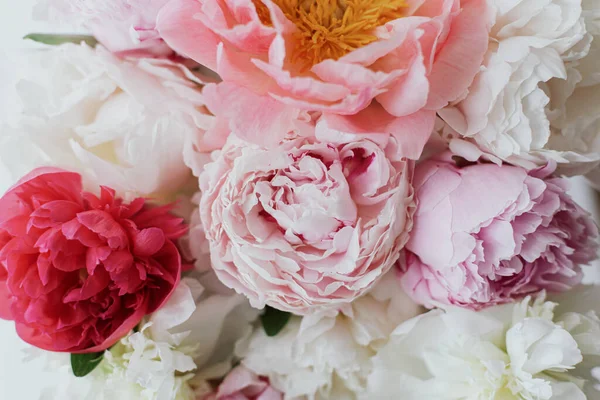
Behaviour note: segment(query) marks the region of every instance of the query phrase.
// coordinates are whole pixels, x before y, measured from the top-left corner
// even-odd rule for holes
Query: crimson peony
[[[168,299],[179,281],[182,267],[181,257],[174,241],[186,232],[182,220],[168,213],[172,206],[150,208],[141,197],[127,204],[117,197],[111,188],[102,187],[100,197],[82,190],[82,182],[79,174],[52,168],[41,168],[33,171],[21,180],[0,199],[0,317],[15,321],[18,334],[26,342],[46,350],[77,353],[97,352],[107,349],[137,325],[144,316],[160,308]]]

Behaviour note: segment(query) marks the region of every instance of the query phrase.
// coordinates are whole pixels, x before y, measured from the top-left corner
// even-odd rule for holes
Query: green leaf
[[[71,354],[71,365],[73,372],[76,377],[83,377],[87,375],[93,371],[102,361],[104,356],[104,352],[98,352],[100,353],[78,354]]]
[[[267,306],[264,312],[261,317],[261,321],[264,329],[267,335],[271,337],[275,336],[285,327],[289,320],[291,315],[290,313],[286,312]]]
[[[32,33],[25,36],[24,39],[50,45],[58,45],[66,43],[72,43],[79,44],[82,42],[84,42],[91,47],[95,47],[98,43],[96,39],[92,36],[86,35],[64,34],[50,34],[36,33]]]

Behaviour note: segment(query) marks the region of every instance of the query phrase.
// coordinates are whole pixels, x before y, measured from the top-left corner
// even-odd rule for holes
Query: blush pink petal
[[[279,142],[281,132],[287,133],[292,131],[299,112],[291,107],[287,107],[269,96],[260,96],[244,88],[228,83],[208,84],[204,89],[206,105],[212,112],[230,121],[229,127],[233,133],[246,140],[256,143],[263,143],[268,146]]]
[[[283,400],[282,394],[270,386],[266,378],[261,378],[251,371],[242,366],[238,366],[231,371],[219,386],[217,393],[203,400]]]
[[[206,27],[220,36],[227,42],[236,47],[241,48],[250,53],[262,53],[267,52],[272,41],[276,33],[273,28],[263,25],[258,16],[254,5],[250,0],[240,1],[228,1],[219,0],[202,3],[202,12],[196,14],[196,18],[202,22]],[[222,3],[229,3],[230,7],[230,11],[229,15],[224,15]],[[232,26],[229,22],[232,18],[240,23]]]
[[[216,71],[223,80],[229,84],[234,84],[246,90],[250,90],[256,95],[266,95],[274,85],[271,79],[265,75],[260,70],[254,63],[253,58],[244,53],[231,52],[225,50],[225,45],[222,43],[218,45]]]
[[[351,91],[345,86],[336,84],[326,83],[310,77],[294,77],[288,72],[260,60],[254,60],[254,64],[265,73],[269,76],[274,79],[278,86],[278,88],[288,96],[295,98],[306,99],[310,101],[321,102],[334,102],[339,101],[350,95]]]
[[[216,71],[217,47],[221,41],[217,35],[203,24],[200,21],[197,16],[202,12],[202,6],[200,2],[196,0],[172,0],[161,9],[157,17],[157,29],[164,41],[173,49],[177,52],[195,60],[201,64]]]
[[[322,121],[326,124],[327,129],[331,129],[340,132],[374,136],[384,134],[394,136],[397,140],[399,153],[404,157],[416,160],[420,157],[424,147],[433,131],[435,120],[435,112],[427,111],[421,111],[409,116],[399,118],[389,115],[379,104],[375,103],[370,106],[358,114],[347,116],[332,114],[326,114],[322,117]]]
[[[483,62],[484,55],[488,47],[488,34],[490,27],[487,2],[483,0],[466,0],[462,11],[453,22],[453,28],[448,37],[445,45],[437,55],[429,78],[430,84],[430,96],[426,107],[431,110],[438,110],[446,106],[450,102],[459,98],[472,83]]]

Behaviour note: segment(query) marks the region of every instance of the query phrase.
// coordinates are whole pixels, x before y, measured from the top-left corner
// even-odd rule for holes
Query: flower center
[[[299,63],[305,70],[326,59],[338,59],[354,50],[374,42],[378,39],[374,34],[374,28],[401,17],[407,5],[406,0],[272,0],[280,8],[288,19],[296,25],[297,30],[294,34],[297,42],[290,60],[294,64]],[[253,0],[260,19],[266,26],[272,24],[268,8],[259,0]]]

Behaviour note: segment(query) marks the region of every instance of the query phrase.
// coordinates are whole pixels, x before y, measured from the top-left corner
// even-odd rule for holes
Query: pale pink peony
[[[117,197],[112,189],[102,187],[100,196],[82,191],[82,180],[79,174],[52,168],[41,168],[33,171],[22,179],[0,199],[0,318],[15,320],[18,335],[25,341],[44,350],[76,353],[97,352],[109,348],[136,326],[146,314],[154,312],[167,301],[179,282],[182,268],[181,258],[174,241],[185,233],[186,228],[181,219],[169,214],[170,206],[150,208],[141,197],[127,204]]]
[[[520,167],[490,164],[473,164],[460,167],[446,156],[447,160],[429,160],[416,167],[414,183],[418,206],[410,239],[400,258],[399,265],[405,272],[401,280],[404,288],[416,301],[428,307],[448,305],[457,305],[475,309],[507,302],[545,289],[554,292],[565,291],[579,283],[582,277],[581,265],[596,259],[598,229],[590,216],[567,195],[568,181],[552,176],[555,166],[551,165],[528,172]]]
[[[40,19],[46,19],[81,25],[88,30],[107,48],[111,51],[123,55],[158,56],[168,56],[173,52],[161,38],[156,28],[156,19],[160,9],[171,0],[38,0],[38,4],[35,9],[35,16]]]
[[[276,144],[286,131],[281,129],[282,123],[288,122],[298,110],[317,111],[340,116],[355,115],[348,122],[338,121],[347,127],[359,124],[361,134],[365,125],[375,120],[371,112],[383,109],[387,115],[387,124],[377,120],[376,133],[391,133],[403,126],[396,117],[408,118],[413,140],[422,147],[430,134],[436,111],[462,95],[478,71],[488,44],[489,12],[486,0],[366,0],[340,1],[260,0],[172,0],[159,13],[157,27],[163,39],[175,50],[216,71],[225,82],[205,90],[209,108],[227,104],[231,108],[232,128],[235,133],[258,144]],[[249,106],[258,113],[238,111]],[[246,127],[243,131],[235,130],[241,126]],[[256,120],[264,121],[258,127]]]
[[[204,397],[200,400],[282,400],[283,396],[280,392],[270,386],[268,379],[260,377],[251,371],[242,366],[238,366],[231,371],[225,378],[218,388],[217,392]]]
[[[304,314],[348,303],[369,289],[395,262],[401,249],[408,239],[414,206],[410,181],[412,174],[412,162],[399,157],[396,138],[387,136],[380,144],[366,138],[374,137],[355,135],[345,141],[335,139],[331,131],[320,132],[330,137],[299,138],[285,141],[277,147],[267,149],[249,145],[232,135],[217,159],[207,166],[199,180],[203,195],[200,205],[201,218],[210,244],[213,267],[223,283],[248,297],[255,308],[261,308],[266,304],[279,309]]]

